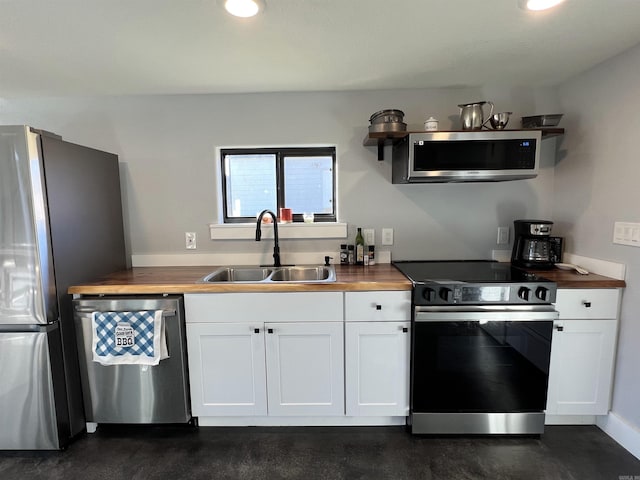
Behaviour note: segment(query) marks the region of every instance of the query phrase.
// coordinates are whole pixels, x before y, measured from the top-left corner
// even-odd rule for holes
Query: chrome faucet
[[[278,231],[277,216],[271,211],[265,208],[259,215],[257,219],[256,232],[255,240],[260,242],[261,238],[261,227],[263,216],[268,213],[273,219],[274,237],[274,250],[273,254],[274,262],[274,267],[281,267],[279,245]]]

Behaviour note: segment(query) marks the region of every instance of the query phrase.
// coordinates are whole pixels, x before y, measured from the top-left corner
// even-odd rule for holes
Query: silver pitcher
[[[494,109],[494,104],[489,101],[478,102],[458,105],[460,108],[460,118],[463,130],[480,130],[486,122],[484,117],[483,106],[486,104],[490,105],[490,112],[486,119],[488,119],[492,117]]]

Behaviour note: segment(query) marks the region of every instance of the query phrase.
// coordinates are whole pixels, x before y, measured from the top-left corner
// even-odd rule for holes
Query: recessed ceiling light
[[[526,10],[539,11],[549,9],[556,6],[565,0],[519,0],[520,7]]]
[[[243,17],[243,18],[255,16],[258,13],[264,8],[264,2],[261,0],[225,0],[224,5],[226,10],[231,14],[238,17]]]

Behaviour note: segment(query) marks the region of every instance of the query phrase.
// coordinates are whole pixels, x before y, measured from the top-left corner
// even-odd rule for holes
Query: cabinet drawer
[[[615,289],[558,289],[555,306],[560,315],[560,319],[617,319],[619,290]]]
[[[185,295],[185,315],[187,323],[208,323],[244,321],[279,322],[320,321],[343,321],[343,292],[274,292],[272,293],[233,293],[189,294]]]
[[[411,291],[377,291],[375,292],[345,292],[345,321],[405,321],[411,319]]]

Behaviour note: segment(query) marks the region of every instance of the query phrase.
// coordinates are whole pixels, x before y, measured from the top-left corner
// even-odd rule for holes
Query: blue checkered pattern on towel
[[[132,355],[154,357],[154,311],[137,311],[133,312],[95,312],[95,333],[97,337],[95,352],[98,356],[104,357],[109,356],[121,356],[127,354]],[[115,333],[118,323],[129,323],[133,329],[135,337],[135,344],[131,346],[116,346],[115,341]]]

